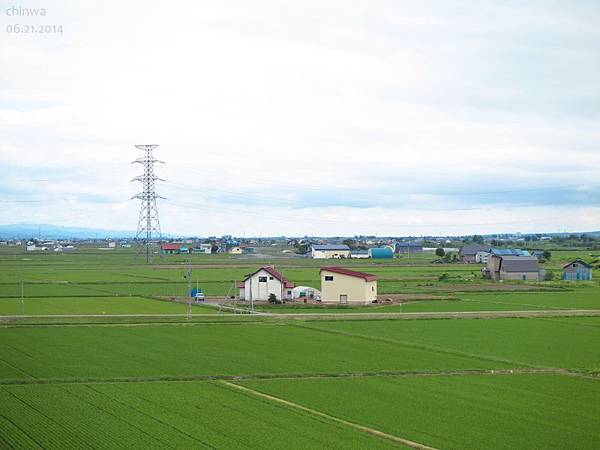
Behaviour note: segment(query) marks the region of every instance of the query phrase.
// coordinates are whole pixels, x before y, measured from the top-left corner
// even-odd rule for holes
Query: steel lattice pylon
[[[144,156],[133,161],[132,164],[136,163],[143,164],[144,168],[144,173],[134,178],[132,181],[140,181],[142,184],[142,191],[131,198],[141,200],[141,205],[137,230],[135,240],[137,244],[142,243],[145,248],[146,263],[151,261],[151,252],[150,248],[153,237],[161,237],[160,223],[156,201],[157,198],[165,199],[155,193],[155,182],[163,180],[154,175],[154,163],[164,163],[154,158],[152,152],[159,145],[135,145],[136,148],[146,151]]]

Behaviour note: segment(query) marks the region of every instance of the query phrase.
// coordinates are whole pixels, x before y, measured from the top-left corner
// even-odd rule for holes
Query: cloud
[[[598,221],[597,174],[600,170],[599,86],[595,74],[600,65],[599,7],[595,2],[555,3],[469,3],[376,1],[372,2],[310,1],[294,4],[265,0],[249,4],[237,1],[123,2],[110,1],[83,5],[76,2],[29,2],[49,9],[45,20],[64,24],[63,36],[6,35],[0,48],[0,121],[3,185],[11,200],[45,200],[48,204],[13,203],[2,222],[56,219],[74,225],[105,224],[123,229],[136,227],[138,205],[129,200],[139,186],[129,182],[140,168],[129,163],[139,155],[134,143],[160,143],[157,156],[168,163],[155,169],[168,182],[158,186],[169,199],[161,204],[163,229],[175,233],[217,234],[225,227],[232,233],[256,234],[269,228],[255,216],[267,216],[275,234],[301,233],[308,216],[315,234],[353,232],[351,227],[396,230],[467,230],[470,223],[496,223],[508,229],[585,228],[589,214]],[[411,218],[410,227],[402,228],[402,218]],[[555,209],[550,215],[535,206]],[[496,227],[482,224],[479,233]]]

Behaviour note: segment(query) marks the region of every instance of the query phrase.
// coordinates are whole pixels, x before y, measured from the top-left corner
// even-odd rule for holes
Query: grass
[[[444,449],[533,448],[565,448],[594,449],[600,440],[598,421],[600,414],[600,383],[596,380],[547,374],[521,375],[469,376],[341,379],[275,380],[245,381],[242,385],[351,421],[424,444]]]
[[[337,422],[232,388],[210,379],[229,378],[250,388],[286,399],[335,417],[440,448],[592,448],[598,445],[599,380],[555,374],[473,375],[473,371],[548,368],[554,372],[597,374],[600,370],[600,317],[542,319],[293,321],[225,314],[208,319],[198,315],[189,321],[164,317],[154,324],[143,318],[80,319],[38,318],[0,327],[0,448],[139,447],[172,447],[375,448],[392,443]],[[188,286],[187,261],[194,263],[192,278],[210,296],[226,295],[233,282],[264,263],[273,263],[298,285],[319,286],[319,267],[331,261],[276,257],[282,249],[267,249],[265,258],[242,258],[229,255],[168,255],[153,266],[142,265],[129,250],[102,251],[87,247],[70,254],[32,254],[13,248],[0,248],[0,315],[18,314],[23,280],[26,314],[185,314],[187,306],[143,297],[185,295]],[[379,293],[429,293],[459,297],[459,301],[421,301],[392,306],[328,308],[283,305],[258,307],[269,312],[400,312],[574,309],[599,309],[600,287],[599,283],[527,283],[537,291],[477,292],[503,285],[479,278],[479,265],[432,265],[430,254],[384,261],[335,261],[380,276]],[[546,267],[558,269],[562,263],[588,252],[567,250],[554,253]],[[218,312],[198,305],[193,312]],[[438,280],[446,272],[447,281]]]
[[[327,333],[335,332],[358,336],[378,342],[395,343],[399,346],[409,344],[443,349],[449,352],[461,352],[510,361],[516,364],[545,367],[600,369],[600,318],[583,318],[540,319],[452,320],[385,321],[317,322],[310,322],[311,329],[320,329]]]
[[[58,297],[54,298],[27,298],[24,302],[24,315],[41,315],[118,314],[186,314],[188,309],[187,304],[183,304],[138,297],[69,297],[63,298]],[[0,315],[16,315],[21,314],[21,298],[0,298]],[[201,312],[216,313],[216,309],[201,305],[193,304],[193,313]]]
[[[295,326],[254,323],[244,324],[116,326],[70,326],[0,328],[0,379],[62,378],[169,377],[207,375],[252,375],[298,373],[321,373],[471,369],[508,367],[512,365],[498,360],[474,358],[469,355],[393,343],[370,341],[362,338],[331,334]],[[428,325],[423,321],[423,330]]]
[[[188,448],[322,448],[326,447],[349,448],[384,448],[388,446],[384,440],[332,423],[328,423],[296,410],[289,409],[213,384],[197,383],[142,383],[53,386],[0,386],[0,401],[3,413],[0,417],[0,448],[81,448],[91,446],[98,448],[161,448],[165,447]]]

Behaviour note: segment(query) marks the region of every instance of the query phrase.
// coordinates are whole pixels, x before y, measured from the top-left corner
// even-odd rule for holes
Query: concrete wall
[[[340,295],[348,295],[348,304],[366,304],[370,303],[377,298],[377,281],[373,281],[367,282],[362,278],[350,276],[324,270],[321,273],[321,298],[323,302],[340,304]],[[324,280],[326,276],[332,276],[334,280],[330,281]]]

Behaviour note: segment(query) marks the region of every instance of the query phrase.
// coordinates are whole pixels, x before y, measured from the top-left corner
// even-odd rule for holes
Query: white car
[[[201,292],[197,292],[194,297],[195,299],[195,301],[204,301],[205,299],[205,297],[203,293]]]

